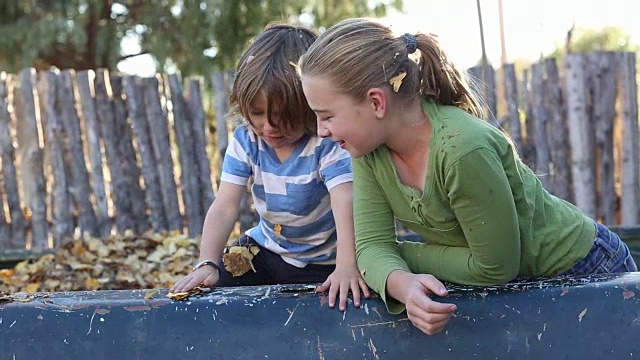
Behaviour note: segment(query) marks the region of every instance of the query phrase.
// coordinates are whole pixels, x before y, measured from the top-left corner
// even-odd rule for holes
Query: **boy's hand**
[[[220,275],[217,269],[210,266],[202,266],[188,275],[184,277],[179,280],[170,288],[170,292],[174,293],[183,292],[187,292],[201,284],[207,287],[213,286],[218,282]]]
[[[362,293],[368,299],[370,295],[369,289],[367,285],[358,270],[356,266],[336,266],[336,268],[323,284],[316,289],[317,292],[323,292],[329,290],[329,305],[331,308],[335,307],[336,299],[338,292],[340,293],[339,311],[344,311],[346,310],[349,291],[352,292],[355,307],[360,307]]]

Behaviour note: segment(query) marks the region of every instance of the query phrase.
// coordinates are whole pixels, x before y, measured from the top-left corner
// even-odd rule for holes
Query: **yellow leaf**
[[[96,290],[100,288],[100,283],[97,279],[93,278],[87,278],[85,281],[85,285],[86,289],[91,290]]]
[[[282,225],[279,224],[275,224],[274,227],[274,235],[277,237],[279,237],[281,234],[282,229]]]
[[[398,92],[401,86],[403,79],[406,77],[407,73],[403,70],[397,75],[391,78],[389,82],[392,86],[394,92]]]
[[[255,245],[251,245],[249,248],[250,253],[254,256],[258,254],[260,250],[260,247]]]
[[[178,301],[183,300],[189,297],[189,292],[186,292],[172,293],[171,292],[167,294],[167,297],[172,298],[170,299],[176,300]]]
[[[157,292],[157,290],[150,290],[146,292],[144,299],[147,300],[151,299]]]
[[[25,286],[23,290],[27,292],[28,294],[32,294],[38,291],[40,284],[36,283],[31,283],[26,286]]]

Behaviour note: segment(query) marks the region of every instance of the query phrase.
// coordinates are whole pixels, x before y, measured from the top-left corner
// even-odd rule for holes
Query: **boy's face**
[[[276,127],[270,126],[267,114],[267,99],[264,92],[260,91],[249,105],[249,122],[253,131],[271,147],[275,149],[280,149],[294,147],[304,134],[303,130],[298,130],[284,134]],[[277,125],[280,120],[279,110],[272,107],[271,118],[273,123]]]

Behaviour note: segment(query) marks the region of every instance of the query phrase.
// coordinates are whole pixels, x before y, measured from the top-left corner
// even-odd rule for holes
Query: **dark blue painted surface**
[[[219,289],[200,297],[178,302],[167,299],[163,290],[146,300],[146,290],[54,293],[34,298],[30,301],[0,304],[0,359],[9,359],[328,359],[638,359],[640,354],[640,273],[525,281],[494,287],[452,287],[448,301],[458,304],[458,311],[443,333],[430,337],[416,330],[405,315],[390,316],[379,298],[366,300],[360,310],[350,306],[345,314],[328,307],[326,295],[312,293],[313,286],[273,286]]]

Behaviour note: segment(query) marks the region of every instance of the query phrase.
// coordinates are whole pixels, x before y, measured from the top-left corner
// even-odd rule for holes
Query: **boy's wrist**
[[[203,260],[198,263],[193,267],[192,271],[195,271],[200,268],[204,266],[210,266],[212,267],[220,273],[221,273],[221,269],[219,265],[215,262],[212,260]]]

